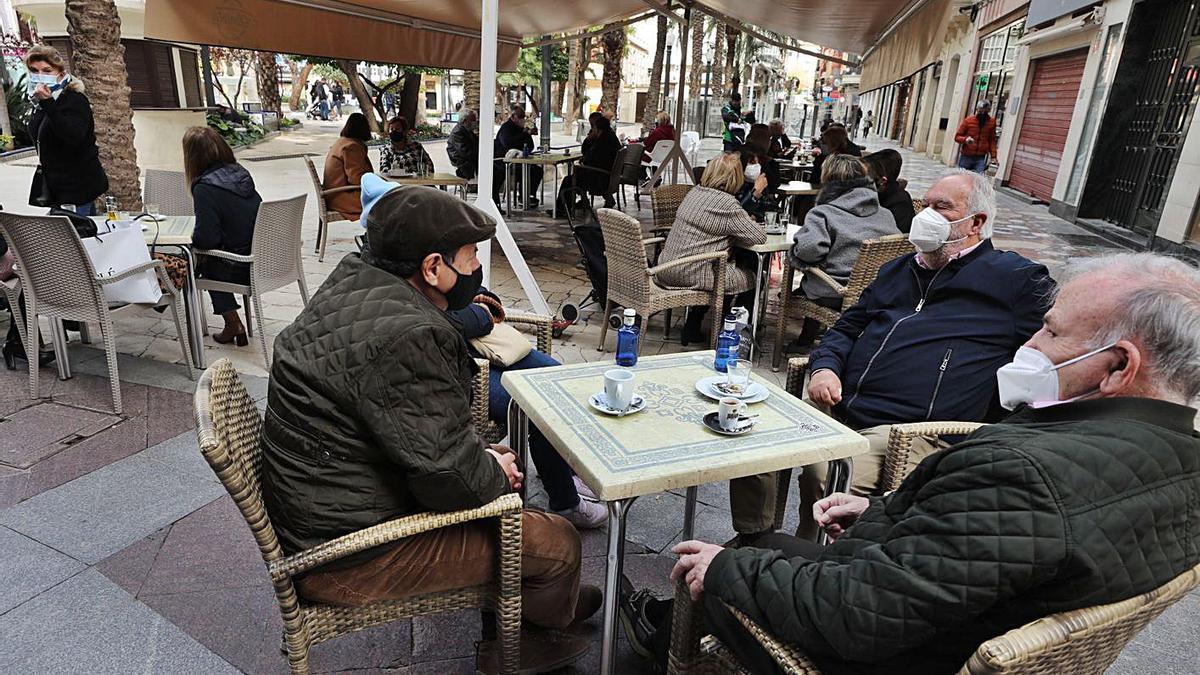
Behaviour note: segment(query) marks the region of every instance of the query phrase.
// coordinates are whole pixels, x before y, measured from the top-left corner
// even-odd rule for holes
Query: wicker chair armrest
[[[349,185],[327,189],[322,189],[321,194],[322,197],[328,197],[328,196],[344,192],[357,191],[361,191],[361,186],[355,185]]]
[[[735,608],[723,603],[732,615],[773,659],[782,671],[788,675],[820,675],[819,669],[809,658],[794,647],[780,641]]]
[[[698,262],[719,261],[724,261],[727,257],[727,252],[711,252],[709,253],[697,254],[681,258],[649,268],[646,273],[653,276],[667,269],[679,266]]]
[[[268,563],[268,570],[273,580],[279,582],[322,565],[374,547],[421,533],[471,521],[497,517],[503,515],[520,513],[523,507],[521,496],[510,492],[481,507],[453,512],[425,512],[392,520],[343,536],[298,553]]]
[[[786,383],[785,390],[797,398],[803,399],[806,394],[804,385],[809,362],[809,356],[798,357],[790,358],[787,363],[786,374]]]
[[[152,260],[152,261],[133,266],[115,275],[107,277],[96,276],[95,281],[101,285],[104,285],[117,282],[132,277],[150,270],[156,269],[165,268],[165,263],[160,260]]]
[[[840,295],[846,294],[847,287],[837,281],[820,268],[812,267],[806,267],[801,269],[805,276],[812,277],[818,279],[830,287]]]
[[[649,233],[655,237],[664,237],[672,230],[672,226],[669,225],[665,226],[651,227]]]
[[[700,605],[692,600],[686,583],[681,579],[676,586],[676,592],[672,610],[671,636],[668,664],[668,675],[681,675],[696,672],[701,661],[700,642],[706,633],[702,619],[703,614]]]
[[[942,421],[896,424],[891,426],[890,435],[907,434],[916,436],[967,435],[985,425],[984,423],[972,422]]]
[[[509,312],[505,315],[504,323],[532,327],[534,330],[537,348],[548,355],[551,351],[552,337],[552,317],[538,314]]]
[[[249,263],[253,263],[254,259],[253,255],[240,255],[216,249],[193,249],[193,256],[206,256],[228,260],[236,262]]]
[[[645,238],[641,242],[643,246],[648,246],[661,243],[665,243],[666,238],[662,236],[655,236],[653,237]]]

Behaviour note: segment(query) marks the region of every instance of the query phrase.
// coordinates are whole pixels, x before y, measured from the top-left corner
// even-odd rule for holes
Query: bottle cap
[[[625,317],[632,317],[636,316],[636,312],[634,309],[630,308],[626,308],[623,313]]]

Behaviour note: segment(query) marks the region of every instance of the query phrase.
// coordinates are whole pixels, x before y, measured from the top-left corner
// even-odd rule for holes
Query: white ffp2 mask
[[[997,372],[997,380],[1001,405],[1006,409],[1013,410],[1021,404],[1042,404],[1062,402],[1059,398],[1059,382],[1057,370],[1113,348],[1117,343],[1113,343],[1055,365],[1046,355],[1035,349],[1023,346],[1018,349],[1012,362],[1000,368]]]
[[[909,241],[920,251],[924,253],[930,253],[937,250],[946,244],[964,240],[966,237],[950,240],[951,229],[954,224],[970,219],[974,214],[954,221],[950,221],[940,213],[931,207],[927,207],[914,216],[909,235]]]
[[[744,176],[747,182],[754,182],[761,173],[761,164],[748,164],[744,170]]]

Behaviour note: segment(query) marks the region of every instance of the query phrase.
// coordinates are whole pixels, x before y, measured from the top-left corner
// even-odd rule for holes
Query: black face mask
[[[402,131],[393,131],[389,133],[390,140],[394,143],[399,144],[405,142],[407,138],[407,134]]]
[[[466,308],[478,294],[483,282],[483,273],[482,266],[469,275],[464,275],[447,262],[447,266],[458,276],[454,285],[444,294],[450,311],[456,311]]]

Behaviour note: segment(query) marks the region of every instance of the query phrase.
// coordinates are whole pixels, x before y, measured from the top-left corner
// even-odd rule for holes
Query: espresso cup
[[[631,406],[634,394],[634,372],[623,369],[612,369],[605,372],[604,377],[604,390],[607,404],[614,410],[626,412]]]
[[[747,405],[742,401],[733,397],[726,397],[719,400],[718,417],[718,423],[721,428],[727,431],[734,431],[738,429],[740,425],[739,420],[743,411],[747,410]]]

